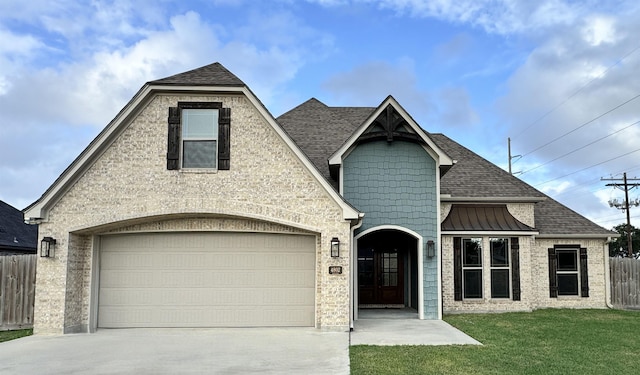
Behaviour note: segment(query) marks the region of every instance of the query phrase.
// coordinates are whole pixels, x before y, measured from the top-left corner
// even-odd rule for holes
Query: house
[[[218,62],[194,70],[146,83],[96,138],[24,214],[28,221],[40,224],[40,237],[55,239],[52,256],[39,258],[34,324],[36,333],[91,332],[100,328],[173,327],[313,326],[323,330],[348,330],[363,308],[406,308],[414,310],[416,319],[441,319],[443,312],[498,311],[525,311],[545,307],[606,308],[607,241],[614,235],[555,201],[443,135],[427,133],[392,96],[371,108],[329,107],[313,98],[275,119],[249,88]]]
[[[37,226],[26,224],[23,219],[23,212],[0,200],[0,256],[5,255],[13,255],[36,254],[37,246],[38,231]]]

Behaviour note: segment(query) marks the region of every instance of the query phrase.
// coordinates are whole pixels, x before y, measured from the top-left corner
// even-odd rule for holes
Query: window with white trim
[[[230,170],[231,144],[230,140],[231,132],[231,108],[223,107],[222,102],[178,102],[176,107],[169,107],[167,138],[167,170],[189,169],[212,170]]]
[[[549,272],[550,294],[550,298],[556,298],[560,296],[572,296],[589,297],[587,249],[579,246],[581,245],[567,245],[561,244],[548,249],[549,263]]]
[[[490,238],[490,266],[491,288],[491,298],[510,298],[510,278],[509,243],[508,239],[504,238]]]
[[[181,152],[182,168],[213,169],[217,169],[218,143],[218,117],[219,111],[216,109],[183,109],[181,121],[182,125]]]
[[[471,238],[467,239],[463,239],[462,250],[462,262],[463,284],[463,297],[466,299],[479,299],[483,297],[483,279],[482,275],[483,271],[482,264],[482,238]]]
[[[579,295],[579,276],[578,267],[577,250],[561,249],[556,250],[557,262],[557,269],[556,273],[557,277],[558,293],[559,296],[575,296]]]

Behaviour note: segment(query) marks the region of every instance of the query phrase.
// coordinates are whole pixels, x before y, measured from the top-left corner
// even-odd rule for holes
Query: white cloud
[[[344,6],[361,3],[374,5],[381,9],[388,9],[399,15],[407,15],[418,18],[432,18],[454,23],[470,25],[484,30],[485,32],[504,35],[513,34],[533,34],[546,29],[573,24],[587,15],[597,11],[605,12],[613,10],[637,10],[639,4],[632,0],[625,0],[613,2],[606,2],[595,0],[586,0],[578,2],[563,0],[542,0],[536,1],[514,0],[364,0],[306,0],[310,2],[329,7]]]
[[[610,44],[615,43],[618,38],[616,32],[615,18],[608,16],[601,16],[597,15],[588,17],[582,29],[583,38],[592,46],[598,46],[603,43]]]
[[[546,194],[553,196],[555,196],[565,192],[566,191],[573,185],[570,181],[559,181],[552,184],[545,185],[541,190]]]
[[[0,74],[0,107],[3,111],[0,129],[3,135],[0,145],[1,154],[16,156],[0,158],[0,175],[9,177],[1,188],[0,197],[19,207],[34,200],[55,178],[124,105],[145,82],[160,78],[219,61],[246,82],[267,106],[282,85],[292,79],[304,61],[315,58],[312,50],[323,55],[332,45],[331,39],[303,25],[291,14],[274,11],[236,19],[232,25],[217,24],[195,12],[184,12],[161,22],[148,15],[144,21],[131,7],[131,1],[94,2],[88,7],[79,7],[76,3],[44,2],[41,15],[28,5],[23,12],[13,16],[12,22],[23,22],[21,37],[21,44],[0,46],[0,66],[5,74]],[[36,56],[44,53],[49,61],[44,68]],[[269,35],[262,25],[269,25],[278,33]],[[33,189],[24,189],[25,179],[29,180]],[[7,59],[18,54],[21,60]],[[0,7],[0,12],[8,7],[4,2]],[[56,149],[47,148],[42,145],[55,145]],[[150,12],[161,16],[162,10]],[[74,27],[75,16],[80,18]]]
[[[433,106],[431,97],[427,92],[420,90],[417,86],[417,79],[412,61],[404,58],[394,65],[383,61],[371,61],[355,67],[350,71],[337,74],[330,78],[322,85],[323,89],[329,92],[340,105],[359,106],[375,106],[379,104],[389,95],[393,96],[411,113],[423,114],[429,113]]]

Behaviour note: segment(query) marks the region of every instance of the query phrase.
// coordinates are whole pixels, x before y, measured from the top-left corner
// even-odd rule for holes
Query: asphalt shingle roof
[[[184,85],[201,86],[205,85],[226,86],[241,87],[246,85],[240,79],[228,70],[221,64],[217,62],[185,72],[149,82],[149,84],[176,85]]]
[[[371,107],[329,107],[315,98],[313,98],[278,117],[277,121],[302,150],[328,181],[335,185],[336,181],[331,180],[328,163],[328,159],[351,135],[375,109]]]
[[[0,200],[0,249],[33,250],[37,250],[37,226],[33,225],[29,225],[24,223],[23,213],[19,210]]]
[[[453,197],[476,198],[543,198],[542,202],[535,203],[535,223],[540,235],[571,234],[583,235],[588,234],[605,235],[616,234],[603,228],[551,198],[463,146],[442,134],[428,133],[433,142],[457,162],[441,179],[441,194],[449,194]],[[374,111],[374,107],[330,107],[313,98],[277,118],[279,123],[329,182],[336,186],[338,182],[331,178],[328,166],[328,159]]]

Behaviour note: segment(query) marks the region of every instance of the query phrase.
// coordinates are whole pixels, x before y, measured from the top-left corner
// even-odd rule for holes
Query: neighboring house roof
[[[460,202],[525,202],[534,203],[535,229],[539,231],[540,237],[551,236],[566,236],[595,237],[616,236],[616,233],[603,228],[563,205],[492,163],[442,134],[434,133],[427,133],[430,139],[445,153],[456,162],[441,179],[441,191],[443,201]],[[335,187],[338,183],[330,177],[328,160],[377,109],[372,107],[330,107],[313,98],[277,118],[280,124],[323,174]]]
[[[47,219],[49,209],[98,158],[122,132],[145,105],[158,93],[181,93],[186,91],[198,94],[222,93],[244,95],[254,106],[267,122],[308,169],[311,173],[327,192],[342,209],[344,218],[348,220],[355,220],[359,218],[361,213],[340,196],[327,179],[323,177],[309,160],[307,155],[293,142],[289,136],[276,122],[274,118],[260,101],[242,81],[219,63],[215,63],[168,77],[146,83],[103,130],[55,181],[38,200],[25,209],[25,216],[32,222],[38,222]]]
[[[0,250],[11,250],[35,252],[37,248],[38,227],[34,225],[24,224],[23,212],[0,200]]]

